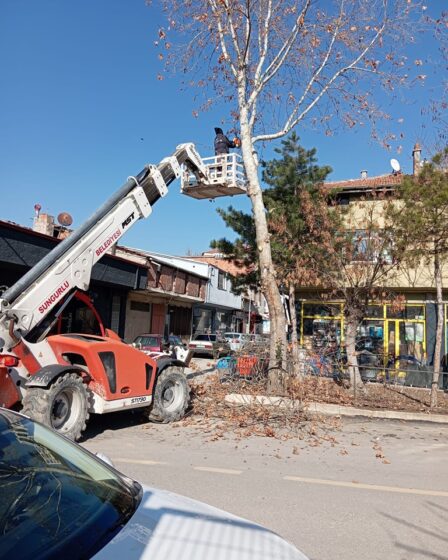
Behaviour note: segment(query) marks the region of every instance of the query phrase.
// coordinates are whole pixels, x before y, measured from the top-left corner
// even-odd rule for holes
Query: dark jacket
[[[229,140],[224,134],[221,128],[215,128],[215,134],[216,134],[214,142],[215,155],[228,154],[230,148],[235,148],[236,146],[234,142]]]

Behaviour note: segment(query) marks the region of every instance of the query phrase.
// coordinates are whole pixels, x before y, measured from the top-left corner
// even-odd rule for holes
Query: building
[[[110,328],[123,337],[125,332],[126,322],[126,308],[129,291],[144,289],[147,284],[148,270],[146,266],[118,256],[107,254],[93,268],[89,294],[106,328]],[[46,255],[65,237],[70,233],[66,228],[55,226],[52,220],[45,218],[46,225],[45,234],[10,222],[0,221],[0,286],[1,292],[11,286]],[[78,328],[88,333],[93,319],[85,308],[79,304],[71,309],[71,320]]]
[[[177,257],[125,247],[117,246],[115,253],[139,263],[147,268],[147,282],[144,289],[134,290],[129,293],[127,302],[125,340],[130,342],[138,335],[142,333],[173,334],[179,335],[184,338],[189,338],[192,332],[193,310],[196,305],[205,303],[209,279],[207,267]]]
[[[269,314],[266,301],[260,290],[248,289],[237,297],[232,299],[232,278],[245,272],[231,260],[227,259],[223,253],[216,249],[209,249],[198,256],[188,257],[198,262],[206,263],[211,267],[210,298],[209,306],[219,304],[225,297],[227,301],[226,307],[235,305],[233,314],[225,316],[220,328],[219,319],[214,321],[210,319],[209,323],[214,330],[223,330],[225,324],[227,330],[233,332],[256,333],[269,333]],[[225,314],[225,309],[220,312]]]
[[[435,342],[436,314],[435,289],[431,272],[427,266],[418,269],[394,270],[388,275],[381,285],[385,294],[398,295],[403,299],[399,308],[386,298],[383,303],[372,302],[358,330],[358,350],[376,354],[377,364],[382,366],[395,361],[404,356],[410,356],[422,364],[432,365]],[[345,329],[344,300],[324,300],[316,289],[300,288],[297,292],[297,326],[300,343],[305,346],[317,348],[325,346],[330,342],[338,345],[344,343]],[[373,211],[373,204],[382,204],[373,200],[372,193],[380,191],[393,199],[396,188],[403,180],[404,176],[400,171],[369,178],[364,170],[359,178],[342,181],[326,182],[324,186],[327,191],[335,193],[337,204],[350,208],[349,217],[346,221],[346,229],[356,230],[359,244],[359,255],[363,250],[363,230],[362,217],[366,207]],[[413,153],[413,173],[418,174],[422,164],[420,147],[416,143]],[[448,348],[447,341],[447,305],[445,305],[445,325],[444,348]]]
[[[112,246],[100,261],[93,268],[89,294],[106,328],[110,328],[116,332],[127,342],[132,342],[137,335],[147,332],[162,334],[177,334],[188,340],[192,333],[201,330],[213,332],[241,328],[243,317],[241,297],[232,293],[230,278],[214,265],[183,258],[119,246]],[[4,290],[11,286],[64,238],[70,235],[70,230],[54,223],[53,217],[37,211],[32,230],[12,223],[0,221],[0,290]],[[70,314],[68,329],[101,334],[94,329],[97,323],[89,310],[76,300],[69,308]]]
[[[117,246],[115,253],[145,265],[148,269],[148,280],[146,289],[131,292],[128,298],[127,315],[128,319],[126,328],[125,339],[131,340],[140,333],[145,332],[178,334],[186,339],[196,332],[221,332],[242,329],[247,316],[242,309],[242,298],[232,292],[231,275],[221,268],[198,257],[186,258]]]

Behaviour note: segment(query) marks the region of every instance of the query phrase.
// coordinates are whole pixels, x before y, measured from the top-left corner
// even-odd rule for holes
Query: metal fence
[[[433,367],[420,363],[414,356],[400,356],[395,359],[386,360],[381,357],[385,365],[377,365],[380,357],[360,352],[358,356],[358,368],[363,382],[382,383],[391,385],[424,388],[431,388],[433,373]],[[248,380],[259,380],[267,376],[269,371],[273,366],[269,361],[269,339],[247,342],[239,351],[230,356],[223,358],[217,362],[217,369],[221,371],[223,379],[230,378],[240,378]],[[300,373],[306,376],[315,376],[331,378],[339,383],[349,378],[348,365],[346,356],[340,351],[329,352],[324,350],[320,352],[306,350],[302,348],[299,351],[299,362],[294,366],[291,353],[288,353],[286,372],[291,375]],[[439,388],[448,391],[448,372],[442,371],[439,376]]]

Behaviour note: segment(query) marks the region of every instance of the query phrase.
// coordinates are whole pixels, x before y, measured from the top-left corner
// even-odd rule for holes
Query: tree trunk
[[[434,274],[436,290],[437,318],[436,337],[435,341],[434,362],[434,368],[431,387],[430,404],[430,408],[437,406],[438,386],[440,371],[443,328],[443,297],[442,274],[440,259],[440,257],[436,249],[434,257]]]
[[[299,343],[297,333],[297,317],[295,303],[295,286],[292,282],[289,285],[289,298],[290,312],[292,328],[291,332],[292,360],[292,369],[291,373],[301,378],[303,377],[303,373],[300,367],[299,360]]]
[[[346,345],[348,369],[350,377],[350,384],[354,389],[355,395],[357,390],[362,391],[364,388],[359,369],[356,350],[356,337],[359,321],[353,318],[349,318],[347,322],[346,333]]]
[[[248,182],[248,193],[251,200],[256,232],[256,237],[261,283],[261,289],[266,299],[269,311],[270,321],[270,367],[279,367],[284,368],[286,364],[286,324],[284,312],[272,259],[270,242],[265,209],[262,196],[262,192],[258,176],[258,166],[255,160],[247,112],[240,99],[241,146],[246,175]],[[271,383],[275,386],[275,378]]]

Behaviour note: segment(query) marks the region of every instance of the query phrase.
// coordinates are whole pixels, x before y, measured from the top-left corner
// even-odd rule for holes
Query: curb
[[[318,414],[330,416],[364,417],[369,418],[377,418],[410,421],[427,422],[442,424],[448,424],[448,414],[431,414],[385,410],[379,410],[361,409],[333,404],[319,403],[311,402],[306,405],[306,410],[312,414]],[[276,406],[290,408],[298,405],[289,399],[281,397],[275,397],[244,395],[232,393],[225,396],[225,402],[235,405],[239,404],[243,405],[258,404],[266,406]]]

